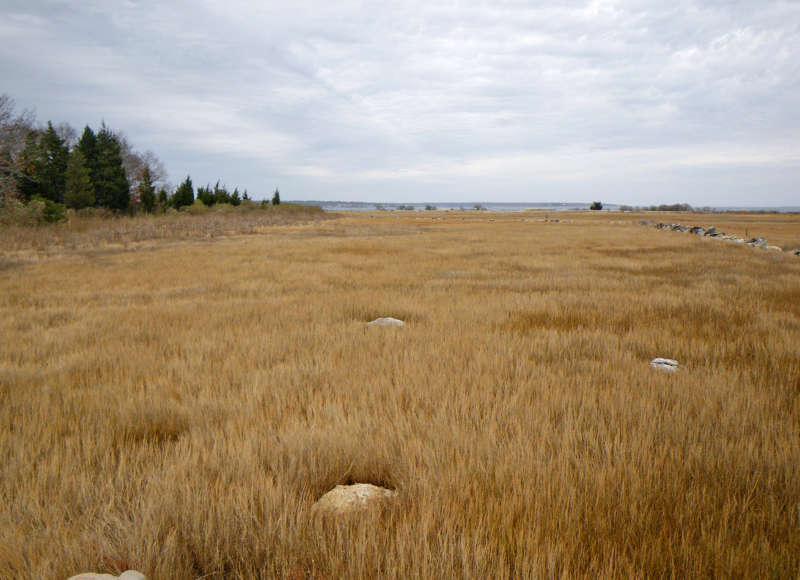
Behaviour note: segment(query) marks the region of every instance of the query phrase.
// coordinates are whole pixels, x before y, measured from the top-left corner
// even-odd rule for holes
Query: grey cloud
[[[473,197],[495,183],[492,195],[507,199],[595,198],[599,193],[622,202],[676,200],[688,187],[701,205],[704,196],[740,204],[753,197],[757,180],[740,178],[743,171],[771,185],[756,198],[786,205],[793,200],[800,128],[796,112],[800,94],[800,4],[780,1],[705,2],[685,0],[667,4],[656,0],[541,2],[502,2],[458,7],[440,2],[256,4],[232,0],[224,2],[10,3],[0,10],[0,68],[7,92],[21,104],[36,107],[41,116],[81,124],[102,117],[123,129],[138,146],[155,149],[174,174],[192,173],[205,182],[235,166],[240,175],[225,177],[257,189],[263,180],[288,182],[304,189],[296,197],[381,197],[407,191],[422,199]],[[689,176],[706,185],[692,188]]]

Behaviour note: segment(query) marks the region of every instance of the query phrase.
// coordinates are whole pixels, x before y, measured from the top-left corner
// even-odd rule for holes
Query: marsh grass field
[[[153,580],[208,578],[800,578],[800,257],[640,226],[641,219],[715,226],[731,233],[760,235],[785,249],[800,247],[800,215],[649,215],[594,212],[561,214],[559,223],[545,222],[541,213],[374,212],[215,230],[220,235],[204,235],[202,220],[185,236],[121,234],[109,237],[98,222],[73,236],[58,230],[0,230],[0,329],[0,578],[62,579],[86,570],[116,573],[135,567]],[[397,500],[384,509],[334,521],[312,517],[313,502],[338,483],[370,482],[397,490]],[[673,374],[652,370],[648,361],[658,356],[678,359],[682,368]],[[405,328],[365,328],[365,323],[381,315],[403,319]],[[59,243],[40,242],[60,232]]]

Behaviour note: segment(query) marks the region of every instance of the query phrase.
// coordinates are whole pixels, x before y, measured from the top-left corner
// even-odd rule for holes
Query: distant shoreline
[[[510,212],[531,210],[538,211],[582,211],[590,209],[591,202],[580,203],[564,202],[533,203],[517,202],[420,202],[361,202],[339,201],[303,200],[291,200],[295,204],[320,206],[323,210],[336,211],[425,211],[426,209],[475,211],[477,206],[483,210],[490,211]],[[726,213],[733,212],[760,213],[800,213],[800,206],[714,206],[710,207],[695,207],[694,212]],[[624,204],[604,203],[603,211],[620,211],[620,207],[629,207]],[[634,211],[647,211],[646,206],[641,208],[634,208]]]

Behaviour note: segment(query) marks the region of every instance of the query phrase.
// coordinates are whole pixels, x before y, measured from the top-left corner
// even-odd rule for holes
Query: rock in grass
[[[800,256],[800,249],[794,249],[790,252],[796,255]]]
[[[332,490],[323,495],[312,507],[313,513],[338,515],[365,511],[373,507],[377,507],[395,498],[397,491],[365,483],[358,483],[350,485],[338,485]]]
[[[655,369],[670,372],[676,372],[678,369],[678,362],[673,359],[659,358],[655,358],[650,362],[650,366]]]
[[[110,574],[88,573],[85,573],[70,577],[68,580],[147,580],[144,575],[134,570],[127,570],[119,576],[115,576]]]
[[[765,251],[766,250],[782,252],[783,251],[781,247],[776,246],[772,245],[771,245],[764,246]]]
[[[376,326],[385,326],[404,327],[404,321],[395,318],[389,317],[381,317],[367,323],[367,327]]]

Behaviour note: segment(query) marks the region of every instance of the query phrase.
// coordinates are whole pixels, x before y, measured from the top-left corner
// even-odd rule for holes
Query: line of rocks
[[[710,226],[706,228],[699,226],[689,226],[675,223],[669,224],[660,222],[653,225],[658,229],[670,231],[686,232],[697,235],[734,243],[745,244],[749,246],[761,248],[766,250],[782,252],[784,250],[778,246],[768,244],[766,239],[762,237],[755,237],[747,239],[734,235],[729,235],[724,232],[718,232],[715,226]],[[800,249],[793,249],[788,252],[800,256]],[[650,225],[650,222],[642,221],[641,225]]]

